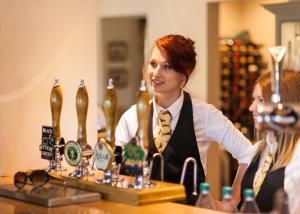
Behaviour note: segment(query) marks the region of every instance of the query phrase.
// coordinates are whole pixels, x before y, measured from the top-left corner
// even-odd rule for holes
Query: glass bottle
[[[232,203],[231,201],[232,199],[232,188],[228,186],[224,186],[226,187],[223,187],[222,191],[223,195],[223,198],[221,204],[221,211],[229,213],[238,213],[237,209],[236,208]]]
[[[210,194],[210,185],[207,183],[201,183],[200,186],[200,193],[196,202],[196,205],[194,206],[208,209],[212,209],[215,210],[216,208],[213,200]]]
[[[289,209],[288,200],[288,196],[284,190],[282,189],[278,189],[276,193],[274,198],[273,207],[273,211],[272,209],[271,214],[288,214],[290,213]]]
[[[260,213],[260,211],[254,199],[254,193],[252,189],[245,189],[244,192],[244,200],[242,205],[241,208],[240,212],[243,213]]]

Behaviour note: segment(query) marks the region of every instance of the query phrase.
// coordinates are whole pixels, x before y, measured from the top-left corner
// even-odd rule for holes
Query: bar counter
[[[200,213],[205,214],[216,214],[221,212],[211,210],[203,209],[171,202],[157,203],[145,205],[137,206],[103,200],[96,202],[77,204],[52,208],[49,208],[36,205],[17,200],[12,199],[4,197],[0,197],[0,213],[10,214],[15,213],[45,213],[52,214],[61,213],[84,214],[113,214],[117,213],[128,214],[141,213],[145,214],[162,213],[168,213],[172,214],[177,213],[182,213],[187,214],[189,213],[196,214]],[[0,178],[0,184],[11,182],[11,178],[4,177],[6,178]]]

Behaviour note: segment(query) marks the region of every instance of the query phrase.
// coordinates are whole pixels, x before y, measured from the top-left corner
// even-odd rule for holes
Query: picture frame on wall
[[[121,41],[113,41],[108,44],[108,59],[111,61],[123,61],[127,59],[128,51],[127,44],[125,42]]]
[[[113,79],[113,83],[116,88],[122,88],[127,86],[128,82],[128,73],[126,69],[122,67],[118,67],[120,68],[113,68],[109,69],[108,73],[108,77]]]

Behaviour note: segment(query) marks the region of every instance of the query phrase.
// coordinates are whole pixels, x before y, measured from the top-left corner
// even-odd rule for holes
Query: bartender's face
[[[259,103],[263,103],[264,101],[262,94],[262,90],[260,85],[258,84],[256,84],[256,85],[253,92],[252,97],[253,99],[252,103],[249,108],[249,111],[252,112],[255,124],[255,127],[257,127],[257,106]]]
[[[170,65],[166,59],[165,55],[159,48],[155,47],[154,48],[148,63],[147,72],[148,76],[154,91],[155,92],[159,94],[171,95],[176,94],[180,94],[181,90],[181,88],[183,88],[185,81],[185,77],[184,75],[180,73],[175,71]]]

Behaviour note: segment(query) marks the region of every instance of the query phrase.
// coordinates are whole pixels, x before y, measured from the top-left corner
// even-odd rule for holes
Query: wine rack
[[[252,93],[254,89],[256,79],[258,78],[266,66],[261,55],[259,50],[260,46],[248,41],[240,39],[223,39],[220,43],[219,49],[221,56],[221,109],[224,115],[228,117],[243,134],[250,139],[254,139],[254,124],[252,115],[248,108],[252,102]]]

